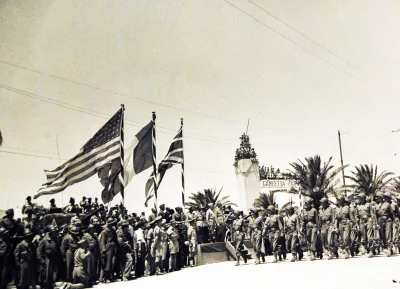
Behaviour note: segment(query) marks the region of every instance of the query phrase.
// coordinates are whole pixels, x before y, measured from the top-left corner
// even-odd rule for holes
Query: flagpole
[[[153,129],[152,132],[152,144],[153,164],[153,180],[154,190],[155,200],[156,214],[158,214],[158,203],[157,184],[157,176],[156,157],[156,132],[155,127],[156,113],[154,112],[152,112]]]
[[[181,118],[181,126],[182,144],[182,160],[181,169],[182,187],[182,200],[183,208],[185,208],[185,186],[184,169],[184,152],[183,135],[183,118]]]
[[[124,104],[121,104],[122,113],[121,118],[121,128],[120,133],[121,133],[120,137],[121,141],[120,151],[121,171],[121,176],[120,174],[121,180],[120,178],[121,188],[121,192],[122,200],[123,210],[125,210],[124,201],[124,157],[124,114],[125,108]]]
[[[61,165],[61,161],[60,157],[59,148],[58,137],[56,133],[56,141],[57,149],[58,157],[59,165]],[[64,191],[61,192],[62,202],[61,200],[62,204],[62,208],[64,208]],[[47,199],[46,197],[46,201],[47,203]]]

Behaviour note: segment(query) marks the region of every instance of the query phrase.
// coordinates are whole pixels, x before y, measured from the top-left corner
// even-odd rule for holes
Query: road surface
[[[131,281],[102,284],[95,287],[101,289],[164,288],[186,288],[190,289],[205,288],[271,288],[275,289],[286,288],[306,289],[321,288],[360,288],[367,289],[400,288],[400,284],[392,283],[392,279],[400,280],[400,255],[388,258],[383,256],[368,258],[361,256],[348,259],[320,260],[312,261],[302,261],[293,263],[286,261],[275,264],[269,263],[254,266],[253,262],[238,267],[234,266],[234,262],[225,262],[184,269],[180,271],[160,276],[146,277]],[[271,261],[270,256],[267,261]]]

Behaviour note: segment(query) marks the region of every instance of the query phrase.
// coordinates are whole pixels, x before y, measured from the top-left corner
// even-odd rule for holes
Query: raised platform
[[[198,265],[202,265],[216,263],[229,261],[236,260],[236,254],[234,246],[229,242],[219,242],[215,243],[211,243],[203,244],[198,245],[197,251],[198,253]],[[254,253],[252,249],[247,246],[252,244],[247,239],[244,243],[245,248],[244,249],[245,253],[249,259],[253,258],[250,256]]]

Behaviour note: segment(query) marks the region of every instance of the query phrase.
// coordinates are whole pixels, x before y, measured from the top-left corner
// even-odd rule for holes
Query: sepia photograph
[[[10,289],[253,288],[337,289],[342,288],[382,289],[400,287],[400,2],[394,0],[100,0],[0,0],[0,289]]]

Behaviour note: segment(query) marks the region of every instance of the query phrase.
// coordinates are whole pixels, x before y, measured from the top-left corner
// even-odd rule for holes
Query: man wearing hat
[[[345,251],[345,259],[348,259],[351,253],[350,250],[350,227],[351,229],[350,222],[350,214],[349,201],[346,197],[342,196],[340,197],[339,197],[337,206],[336,211],[336,219],[338,223],[338,230],[340,243],[340,247]]]
[[[80,210],[78,206],[75,203],[75,199],[71,197],[69,201],[69,205],[67,205],[64,209],[64,213],[75,213]]]
[[[392,209],[393,209],[391,203],[391,193],[387,192],[383,194],[383,202],[380,204],[378,212],[378,223],[380,227],[381,233],[381,237],[383,245],[383,247],[387,249],[387,255],[389,258],[392,254],[392,231],[393,217],[394,213]]]
[[[298,258],[299,248],[300,250],[299,242],[298,233],[300,230],[300,220],[297,214],[294,213],[294,209],[291,205],[286,209],[287,215],[285,226],[286,230],[285,235],[286,247],[288,251],[290,250],[292,254],[292,257],[291,262],[295,262]]]
[[[206,217],[207,207],[203,205],[201,205],[200,209],[196,215],[196,225],[198,237],[198,244],[207,243],[209,238],[209,234],[208,223]]]
[[[255,263],[256,265],[260,264],[260,258],[261,256],[263,262],[265,262],[265,250],[262,250],[263,242],[262,230],[263,228],[263,216],[258,212],[261,211],[257,208],[254,208],[252,212],[252,216],[254,220],[252,224],[252,236],[251,234],[252,239],[253,247],[255,254]]]
[[[244,243],[245,231],[245,225],[243,217],[243,212],[241,211],[235,211],[236,220],[233,223],[234,235],[234,239],[236,255],[236,262],[235,266],[239,266],[240,264],[240,257],[243,257],[245,263],[247,263],[247,256],[243,255],[242,256],[242,251]]]
[[[279,253],[280,253],[278,243],[280,235],[284,233],[283,230],[283,226],[281,218],[276,212],[275,206],[269,205],[266,211],[266,216],[263,227],[263,236],[265,236],[269,244],[269,250],[273,252],[274,258],[273,263],[276,263]]]
[[[16,234],[17,230],[17,223],[15,219],[14,218],[14,211],[12,208],[6,210],[6,215],[2,217],[2,218],[0,221],[0,227],[3,227],[8,230],[8,234],[12,237]]]
[[[146,222],[142,220],[141,220],[135,225],[135,230],[133,234],[134,245],[134,249],[136,253],[135,258],[136,262],[135,271],[135,277],[138,278],[144,276],[145,270],[145,266],[146,254],[147,254],[145,237],[144,232],[144,228],[146,228]]]
[[[316,209],[312,206],[313,201],[310,197],[306,197],[304,201],[305,201],[301,222],[301,232],[306,235],[307,244],[310,254],[310,261],[314,261],[316,257],[317,245],[317,230],[319,222],[318,213]]]
[[[197,265],[197,234],[195,226],[196,222],[196,219],[190,219],[189,221],[189,225],[187,233],[187,241],[186,241],[189,248],[189,265],[192,267]]]
[[[94,225],[90,224],[86,230],[86,231],[81,239],[85,239],[87,243],[87,247],[91,254],[88,256],[87,263],[88,265],[87,270],[89,278],[89,285],[93,285],[97,279],[98,273],[98,263],[100,255],[100,248],[98,239],[95,232],[96,232],[96,228]]]
[[[36,259],[36,251],[32,243],[33,235],[32,231],[29,229],[25,229],[23,239],[16,247],[14,254],[18,272],[17,277],[18,275],[17,288],[22,289],[28,289],[35,284]]]
[[[10,260],[9,256],[10,256],[12,252],[12,248],[10,243],[9,238],[8,230],[3,227],[0,227],[0,289],[6,289],[7,285],[9,282],[9,274],[8,274],[10,267],[9,269]]]
[[[56,228],[51,225],[44,230],[45,235],[43,239],[41,240],[37,249],[37,256],[39,263],[42,267],[41,288],[46,289],[53,289],[53,282],[57,281],[58,271],[58,267],[60,262],[61,254],[59,250],[59,245],[57,237],[58,235]]]
[[[164,233],[161,227],[165,223],[165,219],[164,218],[163,220],[161,216],[159,216],[153,221],[155,221],[154,234],[154,240],[152,244],[151,250],[151,254],[154,259],[155,257],[155,261],[156,275],[162,275],[163,273],[162,261],[163,253],[163,249]]]
[[[51,211],[53,211],[57,209],[57,204],[56,206],[55,199],[53,198],[49,201],[50,203],[49,209],[51,213]]]
[[[114,218],[109,218],[104,229],[101,234],[101,238],[99,238],[101,254],[102,265],[102,269],[100,278],[100,282],[106,282],[107,280],[114,281],[114,263],[117,250],[116,243],[117,245],[117,235],[115,230],[115,226],[117,222]]]
[[[133,239],[129,232],[129,222],[123,219],[120,223],[120,227],[117,231],[118,251],[119,258],[118,259],[120,262],[120,266],[122,273],[122,281],[127,281],[131,279],[131,272],[133,267],[133,263],[132,254],[134,254]]]
[[[26,199],[26,201],[22,208],[22,214],[25,214],[32,213],[33,207],[33,205],[31,201],[31,196],[28,196]],[[27,208],[30,211],[28,212],[27,213]]]
[[[152,252],[153,245],[154,241],[154,236],[155,220],[154,218],[151,222],[147,223],[146,227],[149,227],[144,231],[144,235],[146,242],[146,249],[147,255],[146,253],[145,272],[145,276],[154,275],[155,273],[155,256]]]
[[[215,223],[217,222],[216,219],[215,211],[214,210],[215,208],[213,203],[208,203],[208,209],[206,213],[206,218],[208,226],[209,232],[209,242],[215,242],[215,237],[217,224]]]
[[[79,236],[80,232],[78,228],[77,227],[73,225],[69,227],[69,231],[67,235],[62,240],[60,249],[62,255],[65,260],[66,264],[66,278],[67,282],[72,282],[72,278],[74,267],[74,254],[78,247],[78,241],[80,240]]]
[[[359,219],[359,224],[358,222],[359,227],[360,241],[360,250],[361,254],[365,254],[367,251],[367,247],[369,250],[368,241],[368,235],[373,235],[367,233],[367,230],[372,230],[372,225],[370,229],[368,229],[368,223],[370,222],[371,214],[371,208],[370,203],[366,203],[366,195],[362,192],[357,194],[356,199],[357,197],[357,208]]]
[[[185,222],[188,218],[183,211],[182,207],[177,207],[175,208],[175,212],[172,217],[172,221],[174,221],[174,230],[178,235],[178,240],[177,238],[178,245],[178,249],[176,254],[177,255],[173,257],[176,258],[176,262],[173,270],[177,270],[180,269],[186,265],[187,261],[188,254],[189,254],[187,246],[184,246],[184,242],[186,241],[187,226],[186,228]],[[193,208],[192,211],[193,213]]]
[[[335,209],[331,207],[328,198],[324,197],[320,200],[321,202],[321,206],[319,211],[319,215],[321,228],[321,239],[323,248],[325,249],[328,255],[328,260],[332,260],[337,251],[338,237],[336,233],[335,222]]]
[[[87,250],[88,244],[87,238],[83,238],[76,244],[80,247],[75,251],[74,256],[73,283],[74,284],[82,284],[86,288],[91,286],[90,281],[90,276],[88,272],[88,265],[91,254],[90,250]]]
[[[178,240],[179,236],[177,231],[176,226],[177,225],[175,220],[171,220],[171,221],[167,230],[166,231],[167,240],[168,244],[168,248],[170,256],[169,257],[169,270],[167,271],[171,272],[175,271],[177,268],[177,261],[176,263],[177,257],[177,253],[179,252],[180,248]]]

